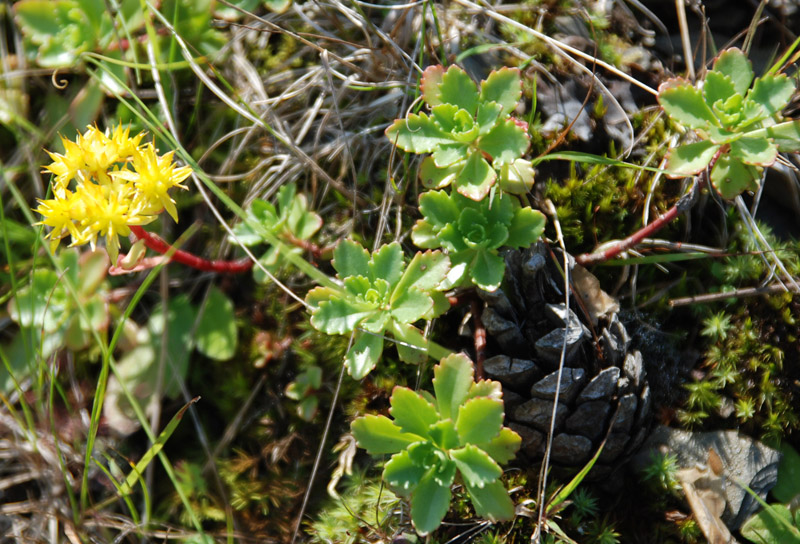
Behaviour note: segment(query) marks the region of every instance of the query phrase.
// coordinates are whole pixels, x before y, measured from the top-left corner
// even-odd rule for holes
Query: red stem
[[[597,251],[580,255],[575,258],[577,263],[583,267],[604,262],[613,258],[637,245],[644,239],[649,237],[675,219],[681,214],[689,210],[694,203],[695,197],[706,185],[708,173],[714,165],[719,155],[719,151],[707,168],[699,175],[695,186],[683,197],[665,213],[627,238],[618,241],[601,251]]]
[[[236,274],[248,272],[252,269],[253,263],[249,258],[246,258],[235,261],[217,260],[209,260],[201,258],[191,253],[179,249],[175,249],[158,236],[149,232],[138,226],[130,226],[131,231],[139,239],[144,240],[146,246],[150,249],[164,255],[174,250],[170,257],[171,261],[177,262],[202,271],[208,271],[227,274]]]

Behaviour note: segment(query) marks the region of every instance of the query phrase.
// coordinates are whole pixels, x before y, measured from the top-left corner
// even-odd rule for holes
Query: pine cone
[[[640,352],[629,350],[630,339],[624,326],[617,316],[618,304],[602,291],[596,278],[568,257],[572,286],[569,311],[564,305],[563,254],[555,250],[555,261],[544,244],[539,243],[524,251],[510,251],[505,254],[506,269],[503,287],[493,292],[480,292],[485,305],[481,318],[487,332],[489,357],[484,364],[485,376],[503,383],[507,424],[523,438],[522,453],[532,461],[540,460],[543,456],[555,398],[559,364],[566,337],[566,347],[556,414],[551,460],[557,466],[580,466],[589,460],[606,436],[605,446],[592,472],[595,477],[601,477],[640,446],[645,437],[651,410],[651,397]]]

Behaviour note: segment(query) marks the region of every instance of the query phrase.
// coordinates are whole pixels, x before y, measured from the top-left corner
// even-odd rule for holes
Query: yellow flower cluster
[[[153,143],[141,144],[144,133],[131,137],[129,129],[119,125],[108,135],[91,125],[74,142],[62,137],[65,154],[47,152],[53,161],[44,170],[53,174],[52,189],[54,198],[40,201],[36,211],[44,217],[40,223],[53,228],[48,235],[53,251],[67,234],[72,238],[71,247],[89,243],[94,250],[98,236],[106,237],[106,245],[112,263],[116,263],[119,250],[119,236],[129,236],[129,226],[151,223],[164,208],[177,223],[178,218],[174,200],[167,193],[173,187],[187,188],[181,184],[191,173],[189,166],[177,167],[173,162],[174,151],[158,156]]]

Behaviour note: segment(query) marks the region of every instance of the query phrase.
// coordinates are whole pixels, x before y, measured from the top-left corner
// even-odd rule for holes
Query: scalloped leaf
[[[706,75],[703,85],[702,93],[705,101],[709,108],[713,108],[713,105],[719,100],[725,101],[736,93],[732,80],[724,74],[710,70]]]
[[[761,166],[770,166],[776,160],[778,153],[778,148],[771,142],[765,138],[755,138],[743,137],[730,143],[730,152],[731,156],[740,158],[746,164]]]
[[[534,169],[530,161],[523,159],[517,159],[513,163],[502,165],[497,182],[498,186],[505,192],[518,195],[526,194],[532,189],[534,182]]]
[[[455,182],[456,190],[462,195],[476,201],[482,200],[489,192],[496,178],[496,172],[482,156],[477,152],[472,152],[456,178]]]
[[[749,132],[748,137],[754,138],[769,137],[781,152],[800,152],[800,120],[794,120],[781,123],[768,127]]]
[[[429,427],[428,432],[431,439],[436,446],[444,450],[449,450],[460,446],[459,438],[456,432],[454,424],[451,419],[445,419],[440,421],[439,421]]]
[[[688,81],[680,79],[670,79],[659,86],[658,93],[658,102],[669,116],[689,128],[696,129],[704,128],[707,124],[718,125],[718,120],[703,98],[702,92],[691,85]]]
[[[392,333],[398,341],[395,345],[397,349],[398,355],[401,361],[411,364],[420,364],[428,360],[427,341],[419,330],[411,325],[397,322],[393,320],[390,323]]]
[[[731,200],[746,190],[757,190],[759,177],[756,167],[745,165],[741,160],[725,155],[721,155],[717,161],[711,172],[710,178],[714,187],[723,198]]]
[[[467,445],[462,448],[450,451],[450,456],[458,468],[465,482],[472,486],[479,488],[483,488],[486,484],[496,480],[502,475],[502,471],[500,467],[486,452],[474,445]]]
[[[434,160],[434,166],[439,169],[444,170],[443,174],[434,174],[433,178],[439,178],[440,181],[442,176],[446,175],[452,171],[457,172],[463,167],[463,161],[467,158],[469,150],[468,146],[462,143],[455,143],[440,146],[431,157],[425,158]],[[430,182],[426,183],[425,179],[430,176],[430,172],[423,173],[422,169],[425,167],[424,163],[421,167],[420,176],[426,188],[437,188],[442,187],[450,183],[443,184],[439,181],[432,183]]]
[[[430,468],[413,462],[407,449],[392,456],[390,460],[385,465],[382,476],[384,480],[396,494],[406,496],[413,492],[416,487]]]
[[[430,224],[436,229],[440,229],[450,223],[454,223],[458,218],[460,214],[460,208],[446,192],[442,191],[429,191],[422,194],[419,198],[419,208],[424,217],[426,222]]]
[[[316,329],[329,334],[343,334],[354,331],[361,321],[369,317],[376,312],[373,306],[347,299],[337,298],[333,298],[318,302],[318,308],[311,316],[311,323]]]
[[[480,99],[484,103],[495,102],[502,107],[502,113],[507,115],[511,113],[516,107],[521,97],[522,91],[521,76],[518,68],[504,67],[490,73],[486,80],[481,82]]]
[[[521,437],[515,432],[507,427],[503,427],[498,435],[488,442],[476,445],[479,447],[494,459],[498,463],[503,464],[507,463],[514,458],[521,445]]]
[[[405,387],[395,386],[390,399],[391,407],[389,411],[397,425],[405,432],[413,433],[425,437],[429,437],[428,428],[439,420],[439,416],[434,406],[417,393]]]
[[[345,365],[350,375],[353,379],[359,380],[365,377],[377,364],[383,351],[383,337],[377,334],[358,331],[355,336],[355,341],[348,351],[345,356]]]
[[[502,521],[512,519],[515,513],[514,505],[509,496],[508,492],[500,480],[495,481],[487,484],[482,488],[472,486],[465,482],[465,486],[478,516],[494,521]]]
[[[337,297],[340,294],[335,290],[328,287],[320,287],[318,286],[309,291],[306,295],[305,302],[313,309],[318,308],[321,302],[327,301]]]
[[[400,323],[410,324],[421,319],[424,315],[430,311],[433,306],[433,301],[430,296],[416,289],[409,289],[399,294],[400,295],[392,302],[391,314],[394,319]]]
[[[313,212],[308,210],[308,204],[306,195],[302,194],[298,194],[292,199],[286,219],[287,226],[291,233],[297,238],[301,240],[307,240],[317,232],[321,227],[323,222],[321,216]]]
[[[473,362],[464,354],[453,354],[441,360],[439,364],[434,367],[434,377],[433,382],[438,411],[442,419],[451,418],[458,413],[459,408],[468,397],[469,391],[474,381],[474,375]]]
[[[702,141],[693,143],[670,149],[667,156],[667,164],[668,176],[673,178],[684,177],[694,175],[706,168],[720,147],[710,141]]]
[[[479,134],[483,135],[489,132],[493,128],[500,117],[503,109],[502,106],[494,102],[484,103],[484,102],[479,103],[476,115],[476,123],[479,127]]]
[[[462,444],[477,444],[489,442],[500,433],[503,426],[504,408],[502,401],[486,397],[476,397],[468,400],[459,407],[458,414],[455,424],[456,429]]]
[[[436,481],[436,467],[431,467],[428,472],[420,481],[415,490],[411,500],[411,516],[414,527],[420,534],[424,535],[438,528],[449,509],[451,498],[450,485],[442,485]]]
[[[470,264],[469,273],[473,283],[482,289],[490,292],[496,290],[500,285],[504,276],[505,264],[503,259],[499,256],[489,251],[483,250],[476,250]]]
[[[516,211],[508,229],[508,237],[504,244],[513,248],[519,248],[528,247],[541,237],[544,231],[546,220],[545,216],[540,212],[529,207],[525,207]]]
[[[394,285],[401,278],[404,268],[404,256],[402,248],[398,242],[393,242],[382,246],[373,253],[368,265],[370,272],[370,278],[374,281],[380,278],[386,281],[390,285]]]
[[[439,168],[436,164],[433,156],[428,156],[422,162],[420,166],[419,177],[424,187],[428,189],[440,189],[452,184],[465,164],[461,160],[446,167]]]
[[[453,143],[453,137],[447,132],[443,131],[435,121],[423,112],[416,114],[409,114],[407,118],[395,120],[386,130],[385,134],[392,144],[407,152],[420,153],[431,153],[443,145]]]
[[[420,441],[422,437],[409,433],[405,433],[388,418],[381,415],[368,415],[353,420],[351,427],[351,431],[359,446],[365,449],[372,455],[390,454],[403,450],[412,444]]]
[[[738,48],[731,48],[722,52],[715,61],[713,66],[713,70],[730,78],[736,92],[744,96],[747,92],[753,80],[754,75],[750,61],[744,53]]]
[[[334,250],[332,265],[337,272],[340,278],[345,278],[349,276],[360,276],[369,277],[369,264],[370,256],[368,251],[362,247],[359,243],[349,239],[346,239],[339,242]]]
[[[780,113],[788,104],[796,89],[795,83],[784,74],[780,74],[774,76],[766,75],[756,79],[752,89],[748,95],[748,98],[759,104],[771,116]]]
[[[430,65],[423,72],[420,85],[423,99],[428,106],[432,108],[443,103],[441,96],[440,88],[443,76],[445,71],[443,66],[439,65]]]
[[[501,383],[493,380],[483,379],[475,383],[474,383],[469,392],[469,398],[486,397],[502,401],[502,387]]]
[[[445,278],[449,268],[449,259],[446,255],[439,251],[426,251],[425,253],[417,252],[407,266],[402,277],[396,286],[392,296],[392,303],[403,292],[413,288],[423,291],[428,291],[437,289]]]
[[[465,71],[456,65],[451,65],[442,76],[439,88],[439,98],[444,103],[453,104],[466,111],[474,116],[476,112],[479,98],[477,86],[475,83]]]
[[[518,125],[512,120],[509,119],[499,123],[488,133],[480,138],[478,146],[481,150],[489,154],[492,158],[494,163],[498,165],[509,164],[520,158],[527,151],[530,142],[527,133]]]

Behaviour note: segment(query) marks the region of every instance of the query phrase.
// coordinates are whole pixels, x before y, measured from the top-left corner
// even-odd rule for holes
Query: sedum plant
[[[441,291],[449,270],[449,258],[438,251],[417,253],[406,266],[401,245],[396,242],[383,246],[371,254],[359,244],[351,240],[342,240],[334,250],[333,266],[343,286],[341,290],[330,287],[318,287],[311,290],[305,299],[312,312],[311,323],[315,328],[328,334],[354,334],[354,340],[345,357],[345,364],[352,378],[361,379],[374,368],[383,350],[384,334],[390,334],[400,341],[397,345],[400,358],[407,362],[418,362],[427,357],[426,353],[413,347],[421,345],[421,333],[411,324],[423,319],[431,319],[449,308],[449,303]]]
[[[452,267],[450,278],[454,285],[471,283],[483,289],[491,291],[498,288],[503,278],[505,266],[503,258],[497,252],[502,247],[520,248],[529,246],[540,237],[544,230],[545,220],[543,213],[527,207],[521,207],[516,198],[502,193],[493,198],[477,202],[456,193],[448,194],[443,191],[430,191],[420,196],[420,209],[424,217],[413,227],[412,238],[415,244],[422,248],[445,248],[448,252]]]
[[[302,253],[302,248],[298,246],[312,237],[322,227],[322,218],[308,208],[308,201],[303,193],[298,194],[294,182],[280,187],[277,197],[277,206],[269,202],[259,199],[254,200],[247,212],[247,219],[232,228],[237,239],[231,238],[232,242],[248,246],[254,246],[268,243],[261,232],[254,229],[251,225],[259,225],[276,236],[295,246],[288,250],[298,254]],[[280,248],[272,245],[258,260],[269,271],[274,273],[280,265]],[[254,278],[260,283],[265,283],[270,280],[257,266],[254,270]]]
[[[407,152],[433,154],[422,161],[420,177],[424,186],[430,189],[438,189],[451,185],[461,194],[474,200],[480,200],[487,196],[491,188],[497,183],[502,190],[518,194],[526,193],[533,185],[533,169],[530,162],[521,158],[529,146],[527,124],[510,116],[521,97],[521,82],[519,69],[503,68],[493,72],[478,87],[465,71],[453,64],[446,70],[441,66],[431,66],[424,71],[421,86],[423,100],[430,109],[430,113],[409,114],[406,119],[398,119],[386,129],[386,135],[393,144]]]
[[[756,189],[764,167],[770,166],[776,159],[779,152],[791,152],[800,150],[800,121],[785,121],[781,112],[788,104],[795,90],[795,83],[785,75],[768,73],[755,79],[751,64],[741,50],[733,48],[720,53],[703,82],[694,87],[686,79],[674,78],[663,83],[658,89],[658,101],[666,113],[674,120],[697,132],[702,140],[670,150],[666,166],[673,178],[698,174],[711,165],[710,182],[723,198],[731,199],[744,191]]]
[[[394,388],[390,401],[393,420],[381,415],[366,415],[355,420],[350,427],[358,443],[372,455],[393,454],[384,467],[383,478],[395,494],[411,497],[411,518],[417,531],[424,534],[434,530],[440,525],[449,508],[451,497],[451,488],[458,476],[479,516],[495,521],[509,519],[514,516],[514,506],[500,478],[502,471],[499,465],[512,460],[521,443],[521,437],[502,424],[504,418],[501,384],[491,380],[474,381],[473,365],[469,358],[461,354],[453,354],[443,359],[434,369],[434,396],[398,386]]]

